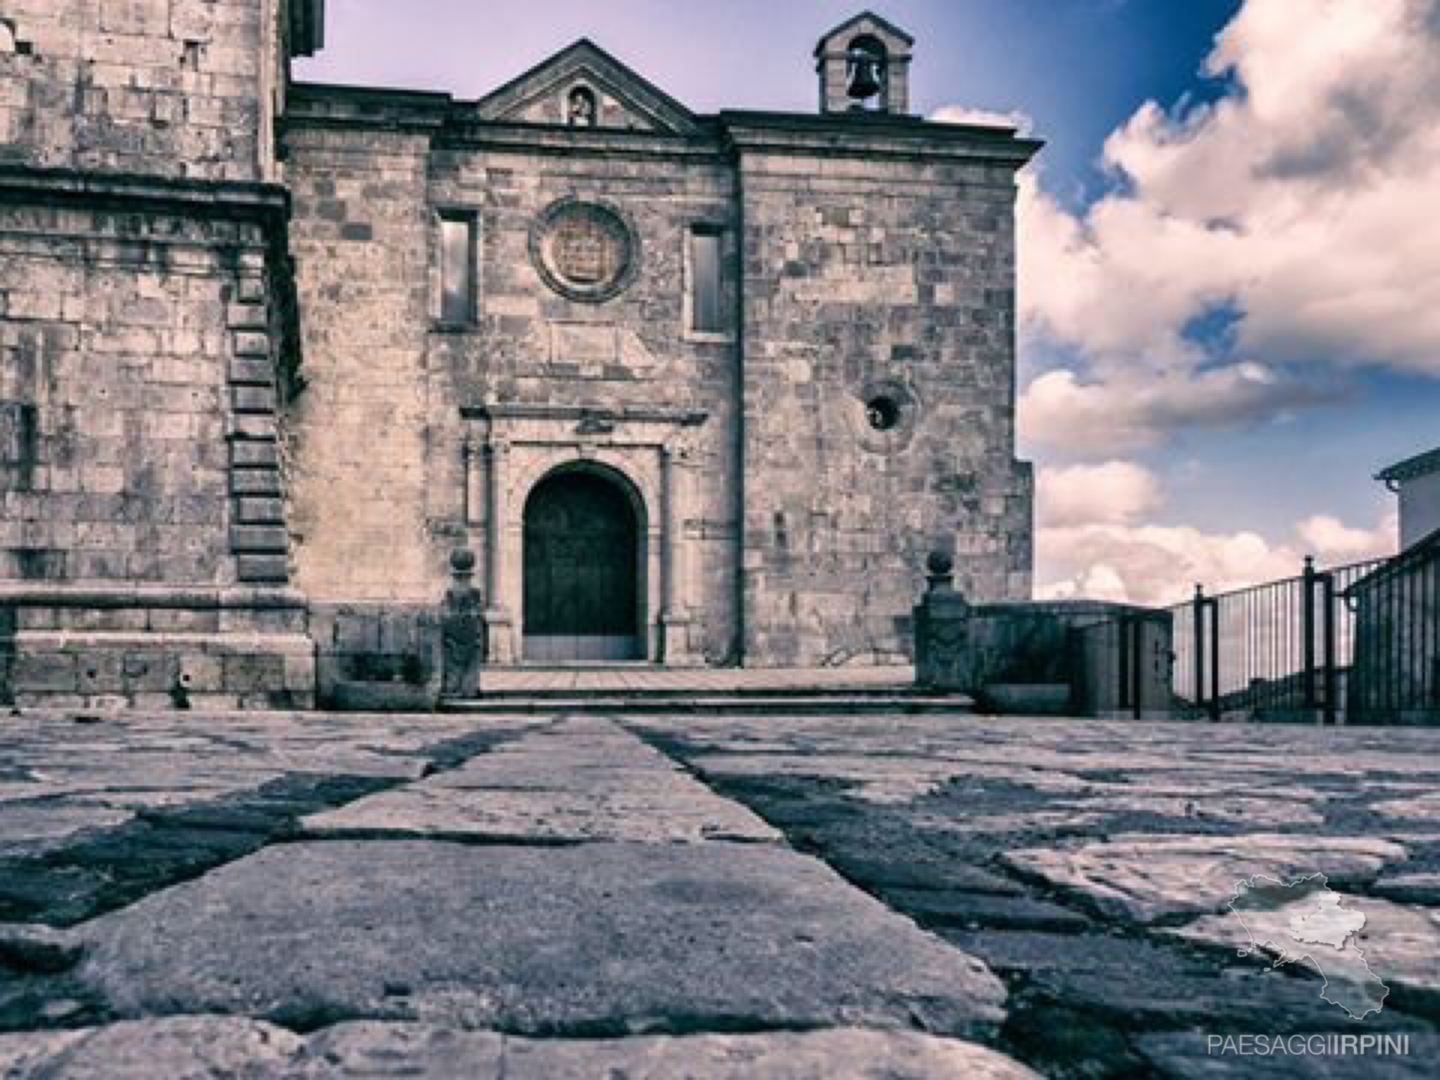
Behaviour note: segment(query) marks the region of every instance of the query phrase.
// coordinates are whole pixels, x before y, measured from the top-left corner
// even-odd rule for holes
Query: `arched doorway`
[[[525,660],[548,662],[627,660],[643,658],[640,610],[643,606],[643,577],[640,567],[640,537],[644,534],[633,499],[621,480],[591,469],[569,469],[546,476],[532,491],[525,505],[523,524],[523,623]]]

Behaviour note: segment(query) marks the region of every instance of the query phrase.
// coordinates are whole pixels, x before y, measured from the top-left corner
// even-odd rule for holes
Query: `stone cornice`
[[[681,426],[700,426],[708,419],[708,413],[702,410],[692,410],[619,406],[613,407],[560,406],[515,404],[482,404],[461,406],[461,416],[468,419],[505,420],[539,420],[580,421],[589,419],[625,423],[643,422],[675,424]]]
[[[287,124],[294,129],[353,128],[427,134],[437,147],[464,150],[492,149],[531,153],[723,159],[738,152],[832,157],[988,161],[1019,168],[1044,146],[1040,140],[1019,137],[1012,128],[931,122],[917,117],[882,114],[816,114],[733,110],[696,119],[698,135],[679,136],[655,132],[488,121],[479,116],[474,103],[458,102],[448,94],[302,83],[296,87]]]
[[[991,161],[1017,168],[1029,161],[1043,146],[1043,141],[1018,137],[1014,129],[927,121],[916,117],[875,114],[811,114],[735,111],[723,111],[717,118],[739,152],[867,158],[880,157],[923,159],[942,158]]]
[[[0,202],[111,208],[193,216],[207,216],[259,220],[268,224],[283,223],[289,212],[289,195],[283,187],[271,184],[174,179],[17,166],[0,167]]]
[[[427,136],[438,149],[493,150],[549,154],[586,154],[677,159],[716,159],[725,156],[728,148],[723,132],[713,121],[697,123],[698,135],[606,128],[577,128],[555,125],[486,120],[478,114],[475,103],[458,101],[446,94],[361,87],[297,84],[285,124],[291,130],[364,130],[396,132]]]

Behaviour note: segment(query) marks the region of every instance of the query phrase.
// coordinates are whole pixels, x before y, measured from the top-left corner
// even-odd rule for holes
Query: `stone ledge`
[[[20,631],[14,638],[17,652],[23,649],[57,651],[82,647],[107,648],[142,648],[156,645],[197,650],[218,655],[253,652],[260,647],[284,655],[313,655],[315,645],[307,635],[288,633],[242,632],[223,633],[66,631]]]
[[[52,203],[77,202],[87,207],[142,204],[161,211],[193,214],[200,212],[245,218],[282,219],[289,214],[289,193],[279,185],[224,181],[181,180],[66,169],[0,166],[0,201]]]
[[[298,590],[288,589],[224,586],[175,586],[114,583],[43,583],[0,581],[0,607],[77,607],[122,608],[135,607],[213,609],[308,609],[308,598]]]

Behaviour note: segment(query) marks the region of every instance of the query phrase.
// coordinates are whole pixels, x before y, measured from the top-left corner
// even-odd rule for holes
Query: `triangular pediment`
[[[570,113],[576,91],[588,91],[595,109],[596,121],[594,127],[600,130],[627,130],[664,134],[689,135],[699,131],[694,116],[689,110],[592,42],[581,39],[475,103],[478,118],[493,122],[568,126],[572,124]]]

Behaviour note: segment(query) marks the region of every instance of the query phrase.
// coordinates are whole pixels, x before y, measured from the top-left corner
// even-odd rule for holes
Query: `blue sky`
[[[1381,466],[1440,443],[1440,315],[1440,239],[1431,223],[1440,168],[1440,0],[884,0],[873,8],[916,35],[912,110],[928,115],[944,107],[1023,114],[1047,146],[1021,194],[1021,448],[1040,471],[1038,582],[1049,595],[1085,593],[1154,601],[1179,595],[1196,579],[1218,587],[1281,575],[1307,550],[1332,564],[1393,548],[1392,498],[1369,477]],[[810,50],[821,33],[863,7],[852,0],[608,0],[604,1],[330,0],[326,51],[297,70],[303,79],[436,89],[476,98],[579,37],[588,36],[699,112],[731,107],[813,111],[816,91]]]

